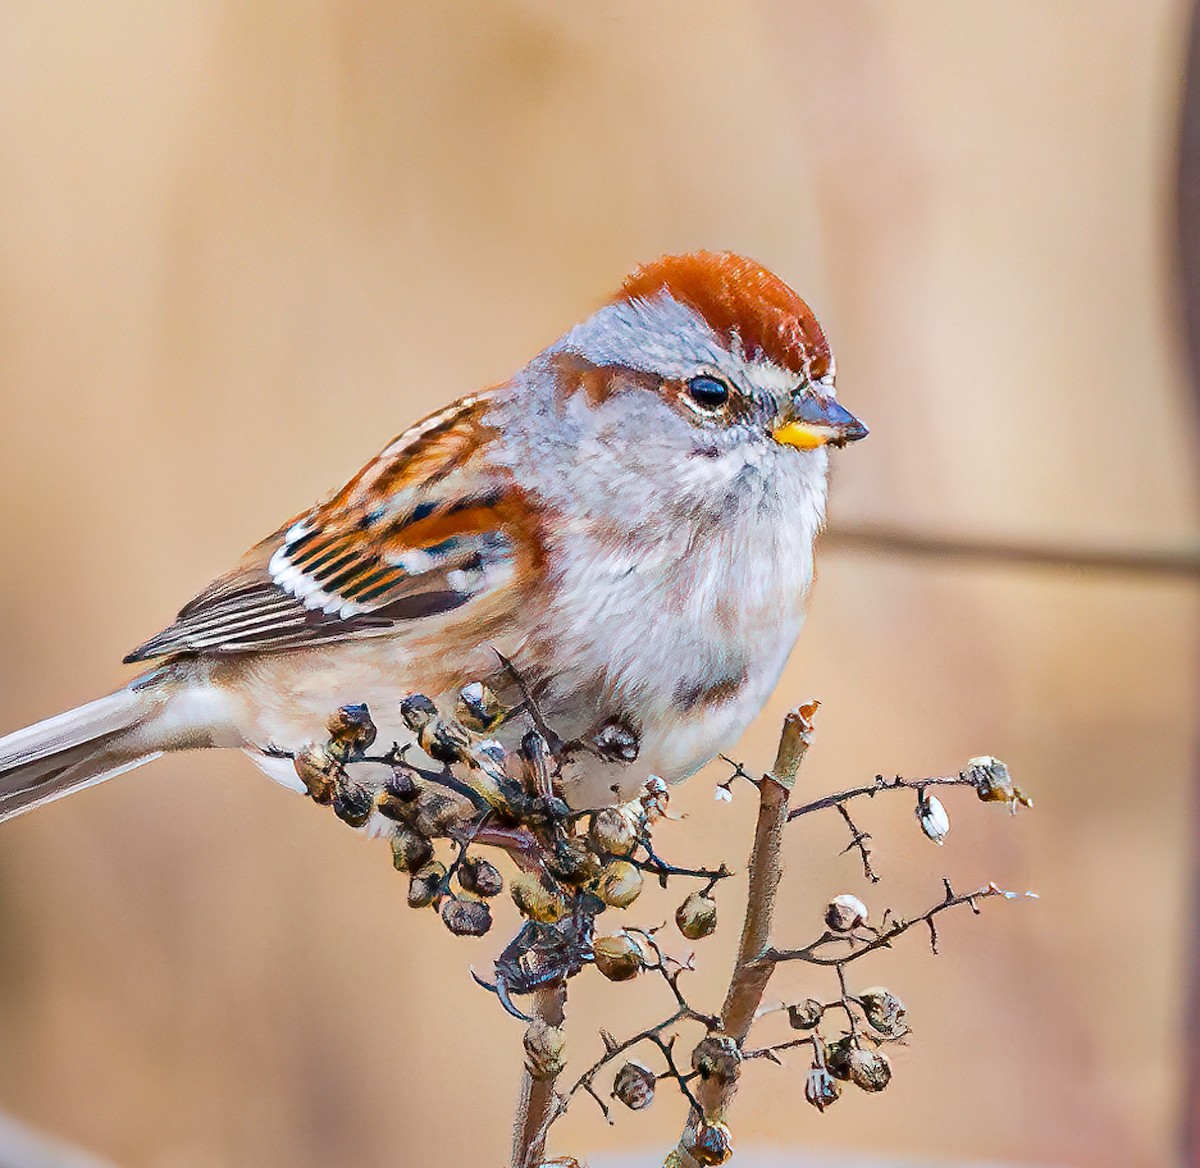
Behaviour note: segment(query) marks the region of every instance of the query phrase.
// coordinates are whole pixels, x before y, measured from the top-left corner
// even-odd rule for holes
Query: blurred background
[[[736,1142],[774,1163],[917,1162],[1154,1166],[1179,1163],[1187,1095],[1185,1066],[1200,615],[1194,576],[1007,556],[914,556],[871,533],[1153,557],[1197,545],[1196,427],[1178,289],[1175,190],[1190,6],[1181,0],[764,0],[754,3],[243,4],[6,3],[0,15],[0,730],[14,729],[121,683],[120,658],[253,542],[344,478],[419,414],[508,374],[603,300],[634,263],[692,247],[741,250],[770,266],[812,303],[834,344],[842,400],[872,426],[871,440],[837,456],[830,525],[809,625],[773,702],[734,753],[755,769],[769,765],[782,713],[811,694],[826,703],[801,786],[813,796],[884,773],[945,774],[985,751],[1005,758],[1038,807],[1013,819],[965,794],[946,800],[954,828],[940,851],[919,835],[907,800],[862,809],[885,883],[868,888],[836,815],[792,828],[781,940],[808,940],[827,897],[843,890],[910,912],[936,900],[942,880],[1037,888],[1043,899],[946,920],[939,959],[920,936],[857,972],[905,997],[914,1033],[885,1095],[848,1097],[823,1116],[803,1105],[804,1062],[753,1069],[733,1117]],[[0,1108],[127,1168],[506,1163],[521,1029],[469,981],[506,935],[456,942],[431,915],[409,913],[385,846],[367,844],[230,753],[176,757],[4,827],[0,835]],[[678,794],[689,819],[659,835],[677,862],[742,861],[754,800],[714,803],[715,768]],[[556,1148],[625,1162],[672,1141],[683,1110],[666,1099],[610,1129],[585,1105],[558,1128]],[[572,984],[575,1068],[594,1051],[599,1024],[621,1032],[665,1010],[652,987],[611,986],[590,975]],[[702,953],[695,994],[716,1003],[737,932],[732,911]],[[775,990],[790,996],[831,990],[805,971],[786,971]]]

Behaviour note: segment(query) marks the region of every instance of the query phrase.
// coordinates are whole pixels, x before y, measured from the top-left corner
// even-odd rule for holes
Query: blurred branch
[[[831,528],[822,538],[822,548],[833,551],[870,552],[924,559],[933,559],[1042,568],[1055,568],[1136,576],[1200,580],[1200,547],[1144,548],[1067,546],[1031,541],[995,539],[962,535],[938,535],[873,524],[847,524]]]

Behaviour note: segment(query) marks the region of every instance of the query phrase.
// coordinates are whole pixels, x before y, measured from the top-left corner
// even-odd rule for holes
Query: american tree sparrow
[[[865,436],[866,428],[835,401],[833,361],[824,334],[806,303],[764,267],[733,254],[698,253],[661,259],[631,274],[615,297],[500,386],[459,400],[406,430],[338,492],[276,531],[182,609],[175,622],[126,657],[149,668],[118,692],[0,739],[0,820],[11,817],[175,750],[212,747],[243,748],[272,778],[299,788],[293,764],[278,753],[325,739],[329,714],[348,703],[367,703],[383,740],[412,741],[398,706],[411,690],[444,700],[475,680],[504,681],[501,653],[556,734],[584,739],[616,725],[637,744],[636,762],[581,751],[564,773],[564,794],[577,809],[633,795],[651,773],[673,782],[691,774],[738,737],[772,692],[801,626],[826,499],[827,449]],[[497,733],[511,742],[528,728],[527,709]]]

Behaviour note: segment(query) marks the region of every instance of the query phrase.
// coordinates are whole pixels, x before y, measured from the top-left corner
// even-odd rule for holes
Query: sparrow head
[[[788,454],[844,444],[865,437],[868,429],[836,401],[834,361],[824,334],[809,306],[779,278],[753,261],[734,254],[702,252],[664,257],[631,273],[610,303],[566,335],[553,349],[583,358],[608,378],[602,383],[617,393],[636,384],[654,394],[691,429],[697,451],[716,455],[745,444],[788,448]]]

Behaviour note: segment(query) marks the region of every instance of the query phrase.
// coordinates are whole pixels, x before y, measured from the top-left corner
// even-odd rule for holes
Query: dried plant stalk
[[[558,1075],[548,1078],[536,1078],[527,1066],[523,1073],[513,1135],[512,1168],[533,1168],[542,1158],[552,1110],[556,1099],[555,1085]],[[533,997],[531,1015],[535,1021],[554,1027],[562,1026],[565,1014],[566,983],[539,991]]]

